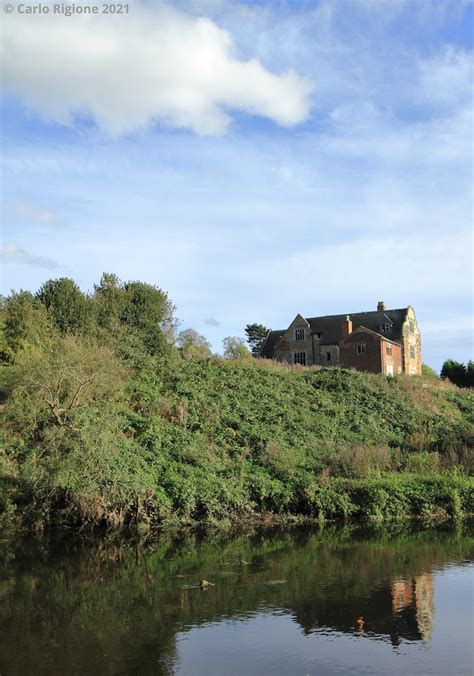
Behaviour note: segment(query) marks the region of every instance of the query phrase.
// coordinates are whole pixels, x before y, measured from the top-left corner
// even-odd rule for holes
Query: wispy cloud
[[[218,320],[211,316],[203,321],[206,326],[215,327],[217,327],[216,328],[221,326],[221,324]]]
[[[32,255],[20,247],[12,243],[5,243],[0,252],[0,258],[4,264],[11,264],[22,265],[53,270],[59,267],[58,263],[51,259],[46,257],[36,256]]]
[[[19,202],[12,205],[10,210],[13,216],[18,219],[31,222],[36,222],[48,225],[53,225],[59,222],[59,218],[56,212],[46,207],[25,202]]]
[[[73,19],[55,15],[35,16],[10,15],[3,25],[3,56],[4,82],[7,88],[19,94],[25,103],[48,119],[68,125],[76,115],[88,115],[101,127],[114,135],[149,127],[155,120],[174,127],[190,129],[199,134],[224,134],[231,124],[231,110],[266,117],[280,125],[292,127],[309,116],[312,82],[291,70],[278,74],[273,73],[256,58],[241,60],[234,46],[231,34],[208,18],[191,16],[160,2],[152,9],[138,3],[131,4],[129,16],[77,16]]]

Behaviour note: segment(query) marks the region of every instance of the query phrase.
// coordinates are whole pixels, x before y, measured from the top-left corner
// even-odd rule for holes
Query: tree
[[[247,358],[252,355],[245,343],[244,339],[237,337],[227,337],[223,339],[224,355],[224,359],[232,359]]]
[[[467,365],[466,376],[466,387],[474,388],[474,361],[470,360]]]
[[[49,344],[32,347],[18,355],[13,371],[10,413],[23,432],[46,429],[50,424],[74,427],[77,414],[86,407],[102,406],[118,397],[125,378],[126,369],[108,347],[97,345],[91,338],[67,335],[58,337]]]
[[[96,306],[96,312],[97,322],[99,326],[112,331],[118,327],[120,314],[125,300],[125,292],[118,277],[112,273],[103,273],[100,281],[98,285],[94,285],[94,294],[93,299]]]
[[[453,360],[449,359],[444,362],[441,371],[441,378],[450,380],[451,382],[459,387],[467,387],[467,372],[466,367],[463,363]]]
[[[49,321],[45,307],[29,292],[25,291],[15,292],[6,300],[1,310],[2,322],[2,337],[0,349],[1,357],[4,361],[14,361],[16,354],[22,350],[34,345],[45,344],[54,336],[55,330]]]
[[[125,283],[122,287],[125,293],[123,306],[121,308],[119,318],[124,325],[137,331],[141,338],[146,349],[152,354],[159,354],[166,348],[169,339],[174,332],[176,323],[173,316],[175,308],[164,291],[155,286],[145,283],[133,281]]]
[[[252,353],[255,357],[259,356],[262,345],[269,330],[264,326],[260,324],[255,323],[253,324],[248,324],[245,329],[245,332],[247,336],[247,341],[250,347]]]
[[[177,338],[177,345],[183,357],[191,361],[197,361],[206,359],[212,356],[211,346],[207,339],[194,330],[190,328],[180,332]]]
[[[422,365],[422,375],[428,378],[434,379],[438,379],[438,375],[435,370],[428,365],[424,363]]]
[[[87,334],[91,331],[93,317],[92,312],[93,308],[91,302],[82,292],[74,281],[68,278],[62,278],[54,280],[49,280],[41,287],[36,296],[45,307],[54,325],[63,333]]]

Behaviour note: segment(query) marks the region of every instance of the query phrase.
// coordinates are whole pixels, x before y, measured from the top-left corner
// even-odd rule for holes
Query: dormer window
[[[321,332],[317,332],[314,334],[316,338],[317,339],[319,340],[320,338],[321,340],[322,334]]]
[[[391,331],[392,325],[389,323],[385,323],[381,325],[380,326],[380,331],[383,333],[388,333]]]
[[[305,332],[304,328],[299,328],[295,330],[295,341],[304,340],[305,336]]]

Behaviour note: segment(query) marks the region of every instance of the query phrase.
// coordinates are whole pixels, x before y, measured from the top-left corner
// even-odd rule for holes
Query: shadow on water
[[[179,671],[179,639],[198,628],[220,626],[229,621],[240,627],[258,617],[288,617],[303,636],[334,633],[383,641],[395,649],[402,641],[429,642],[437,609],[433,580],[436,574],[455,564],[462,566],[474,556],[473,541],[465,532],[424,531],[393,534],[334,529],[316,530],[297,528],[289,530],[264,530],[226,538],[220,534],[165,536],[155,541],[135,541],[124,538],[83,539],[59,536],[2,547],[0,558],[0,675],[35,674],[156,674]],[[221,663],[208,673],[230,673]]]

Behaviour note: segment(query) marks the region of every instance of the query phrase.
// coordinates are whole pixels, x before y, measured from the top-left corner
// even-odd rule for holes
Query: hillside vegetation
[[[471,390],[461,390],[432,376],[391,378],[335,368],[326,369],[291,367],[255,359],[187,358],[173,345],[174,325],[172,304],[160,289],[136,282],[124,284],[108,274],[88,297],[82,294],[70,279],[47,283],[35,296],[21,291],[5,301],[2,310],[3,445],[0,454],[0,518],[5,523],[20,523],[36,529],[59,523],[79,526],[86,522],[115,528],[127,523],[142,529],[157,525],[249,519],[271,514],[280,517],[389,520],[413,517],[439,521],[473,513],[472,451],[474,398]]]

